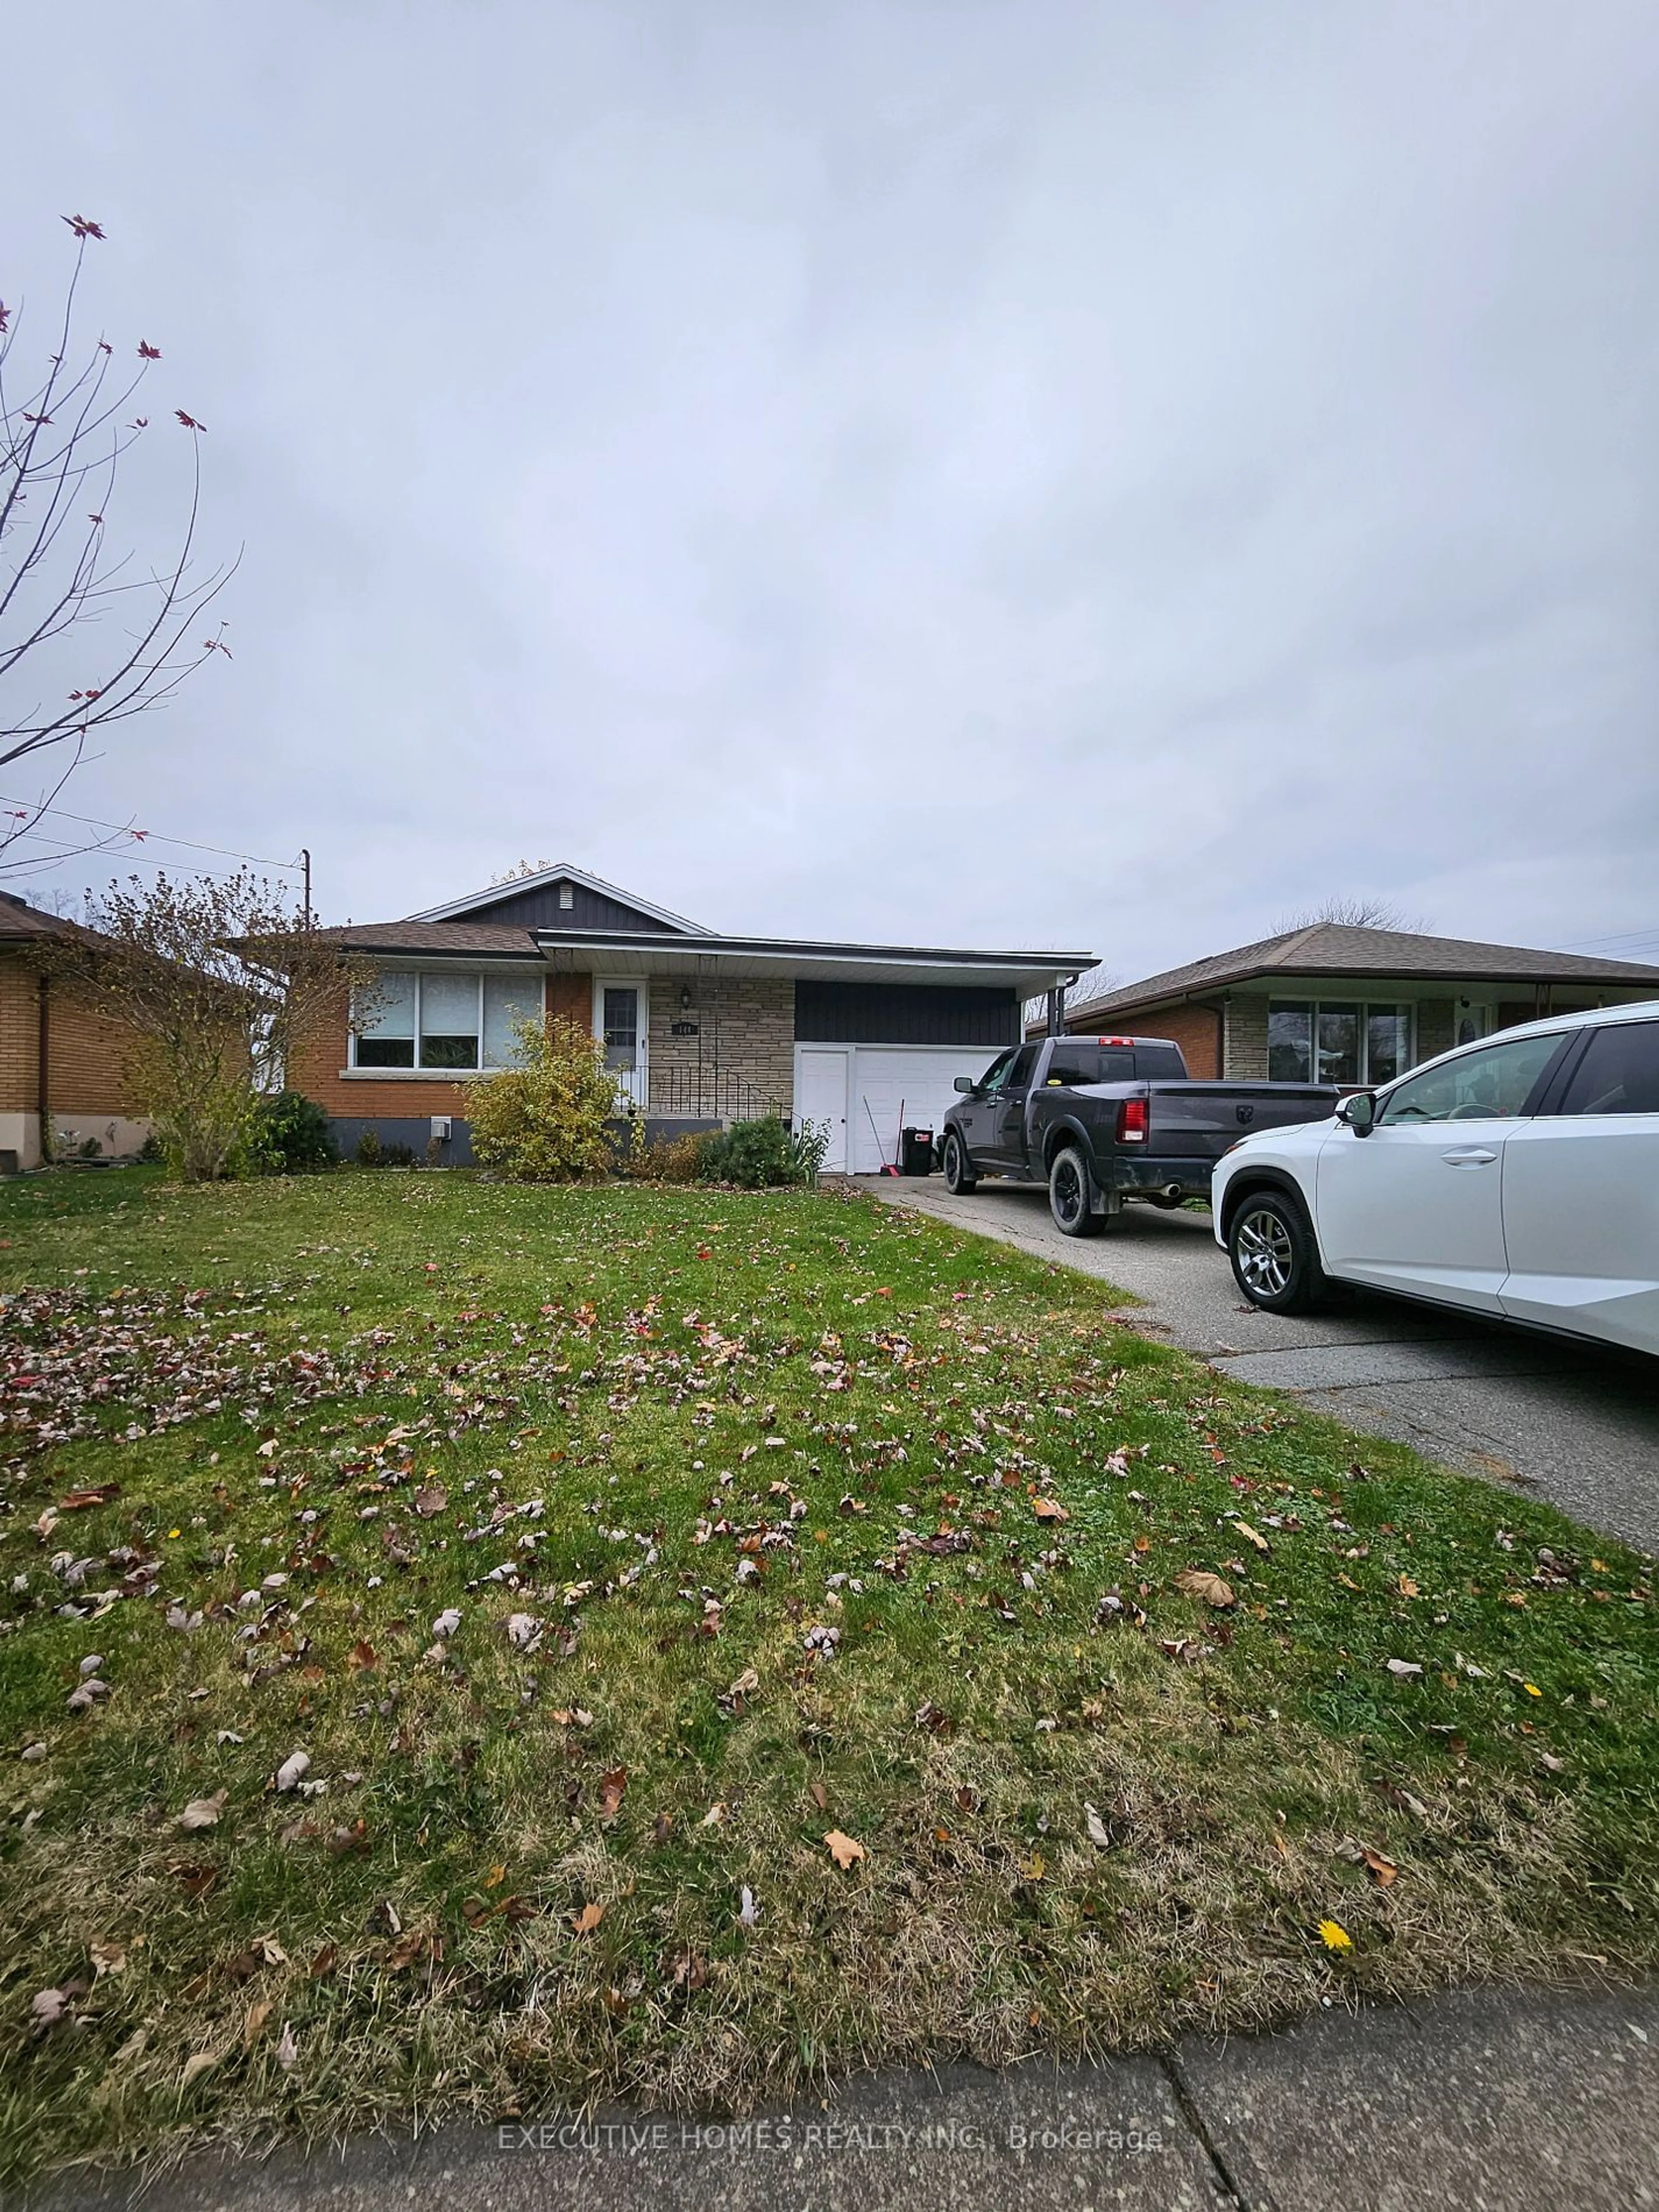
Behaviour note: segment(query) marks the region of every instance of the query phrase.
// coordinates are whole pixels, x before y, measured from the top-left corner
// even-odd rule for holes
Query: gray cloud
[[[69,29],[40,10],[9,34],[22,102],[2,148],[6,294],[49,290],[70,207],[106,222],[95,298],[106,323],[164,343],[169,392],[209,422],[210,536],[247,550],[230,600],[235,654],[82,775],[80,808],[279,856],[308,842],[329,912],[390,915],[459,893],[521,855],[567,857],[716,925],[831,934],[1093,945],[1127,975],[1250,938],[1328,890],[1380,891],[1457,933],[1556,944],[1659,925],[1654,465],[1659,451],[1659,19],[1638,0],[1397,0],[1389,8],[834,1],[811,14],[754,4],[297,4],[273,13],[90,0]],[[178,487],[156,466],[133,484],[137,512],[159,532]]]

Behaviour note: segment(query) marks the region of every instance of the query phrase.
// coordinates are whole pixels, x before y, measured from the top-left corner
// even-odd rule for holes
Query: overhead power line
[[[49,817],[131,837],[135,842],[160,843],[234,859],[252,865],[295,872],[304,872],[303,859],[284,862],[154,831],[137,829],[128,823],[115,823],[52,807],[36,809],[15,799],[0,795],[0,805],[16,808],[21,815],[37,820]],[[73,857],[72,848],[60,857]]]

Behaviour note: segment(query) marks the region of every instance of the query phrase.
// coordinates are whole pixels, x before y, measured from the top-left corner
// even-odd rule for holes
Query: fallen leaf
[[[653,1844],[659,1846],[665,1843],[673,1830],[674,1823],[672,1815],[665,1812],[659,1812],[653,1820],[652,1830],[652,1838]]]
[[[111,1501],[121,1494],[118,1482],[111,1481],[99,1486],[72,1491],[61,1502],[57,1510],[59,1513],[92,1508]]]
[[[444,1610],[431,1623],[431,1632],[434,1638],[442,1640],[451,1638],[458,1632],[461,1625],[462,1615],[459,1610],[453,1607]]]
[[[313,1955],[307,1971],[312,1978],[324,1978],[333,1972],[338,1960],[338,1946],[332,1942],[325,1942]]]
[[[228,1797],[228,1791],[222,1789],[210,1796],[191,1801],[177,1818],[176,1825],[186,1831],[198,1830],[217,1824]]]
[[[273,1933],[254,1936],[252,1947],[258,1952],[267,1965],[281,1965],[288,1962],[288,1955]]]
[[[602,1822],[612,1821],[620,1811],[624,1797],[629,1773],[624,1767],[619,1766],[607,1771],[600,1778],[597,1803],[598,1816]]]
[[[63,1989],[52,1988],[37,1992],[31,2001],[31,2031],[37,2034],[45,2034],[60,2024],[69,2013],[70,2002],[70,1994]]]
[[[830,1803],[830,1793],[822,1781],[815,1779],[808,1784],[808,1793],[818,1810],[827,1810]]]
[[[365,1640],[360,1639],[352,1648],[348,1656],[348,1666],[355,1671],[372,1670],[379,1667],[379,1659],[374,1647]]]
[[[702,1827],[711,1827],[723,1825],[728,1818],[727,1808],[724,1801],[716,1801],[710,1807],[698,1825]]]
[[[433,1517],[446,1510],[448,1501],[447,1490],[441,1485],[430,1485],[416,1492],[412,1501],[416,1512],[422,1517]]]
[[[574,1933],[580,1936],[591,1933],[599,1925],[605,1917],[605,1908],[603,1904],[589,1901],[571,1918]]]
[[[278,2064],[286,2071],[291,2071],[297,2063],[299,2057],[299,2047],[290,2022],[285,2021],[275,2055]]]
[[[759,1675],[753,1668],[746,1668],[730,1686],[726,1694],[729,1697],[746,1696],[759,1688]]]
[[[1264,1554],[1271,1552],[1270,1543],[1251,1524],[1241,1520],[1237,1520],[1231,1524],[1235,1532],[1242,1536]]]
[[[251,2007],[244,2025],[242,2039],[245,2045],[251,2045],[262,2030],[275,2008],[275,1999],[265,1999],[258,2002]]]
[[[1420,1677],[1424,1670],[1420,1662],[1410,1662],[1396,1658],[1389,1658],[1386,1662],[1387,1670],[1398,1678]]]
[[[823,1838],[837,1866],[845,1871],[867,1857],[866,1848],[859,1842],[838,1829],[831,1829]]]
[[[1364,1847],[1362,1852],[1364,1863],[1380,1887],[1386,1887],[1392,1885],[1397,1878],[1398,1869],[1395,1863],[1382,1854],[1369,1847]]]
[[[428,1955],[435,1960],[442,1956],[441,1941],[425,1930],[411,1929],[404,1933],[394,1942],[386,1954],[384,1963],[389,1971],[404,1972]]]
[[[1066,1521],[1070,1517],[1068,1510],[1054,1500],[1043,1497],[1037,1497],[1033,1499],[1033,1515],[1041,1522],[1056,1522]]]
[[[1085,1828],[1090,1840],[1099,1848],[1109,1848],[1112,1843],[1110,1832],[1097,1808],[1093,1804],[1085,1802],[1084,1808],[1085,1819]]]
[[[1034,1853],[1028,1860],[1017,1863],[1018,1872],[1024,1879],[1033,1881],[1041,1880],[1046,1872],[1047,1862],[1042,1855]]]
[[[219,2063],[219,2054],[210,2051],[196,2052],[186,2063],[180,2076],[179,2089],[181,2094],[205,2073],[214,2069]]]
[[[287,1793],[295,1789],[309,1771],[311,1765],[309,1754],[301,1750],[293,1753],[276,1769],[272,1785],[278,1793]]]
[[[106,1973],[118,1974],[125,1971],[127,1962],[127,1954],[124,1946],[112,1939],[95,1939],[89,1944],[88,1952],[94,1971],[94,1980]]]
[[[747,1885],[740,1888],[738,1918],[738,1923],[749,1929],[757,1925],[761,1909],[750,1888]]]
[[[1233,1589],[1219,1576],[1205,1570],[1186,1569],[1174,1577],[1174,1587],[1218,1610],[1232,1607],[1236,1601]]]

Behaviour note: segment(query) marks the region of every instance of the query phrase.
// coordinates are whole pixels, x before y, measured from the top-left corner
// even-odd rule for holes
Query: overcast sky
[[[0,295],[42,310],[69,264],[69,211],[101,221],[88,301],[112,338],[163,348],[152,414],[181,404],[206,422],[207,547],[245,554],[224,605],[231,646],[167,712],[125,726],[64,805],[276,859],[310,845],[325,917],[388,918],[461,894],[523,857],[567,860],[722,929],[915,941],[1093,947],[1125,978],[1252,939],[1330,893],[1382,894],[1443,932],[1554,946],[1645,931],[1659,960],[1659,13],[1650,0],[398,0],[255,8],[82,0],[13,12],[0,174]],[[185,487],[183,446],[153,447],[117,509],[133,543],[163,548]],[[85,861],[31,882],[84,884]]]

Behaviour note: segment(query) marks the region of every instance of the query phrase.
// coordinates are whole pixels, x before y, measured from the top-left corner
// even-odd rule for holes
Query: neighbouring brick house
[[[34,908],[10,893],[0,893],[0,1167],[15,1171],[41,1164],[43,1121],[51,1130],[53,1148],[59,1155],[92,1146],[106,1158],[130,1158],[140,1149],[149,1125],[131,1111],[124,1070],[128,1039],[120,1027],[78,1001],[70,988],[48,975],[41,954],[46,941],[70,934],[89,935],[77,925]]]
[[[1391,930],[1317,923],[1152,976],[1067,1008],[1065,1024],[1072,1032],[1131,1031],[1176,1040],[1195,1078],[1378,1084],[1460,1043],[1550,1013],[1659,998],[1659,967]]]
[[[998,1049],[1019,1039],[1024,1000],[1056,988],[1091,963],[1088,953],[968,951],[776,939],[720,934],[563,864],[404,919],[320,933],[378,971],[374,992],[355,1023],[343,988],[335,1021],[293,1060],[289,1081],[325,1107],[348,1152],[367,1130],[455,1164],[468,1160],[467,1085],[511,1059],[514,1020],[567,1016],[601,1039],[621,1092],[655,1135],[775,1112],[830,1125],[829,1167],[870,1172],[895,1156],[900,1122],[935,1127],[954,1097],[954,1077],[981,1073]]]

